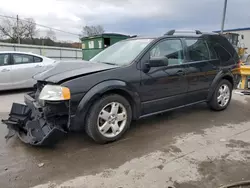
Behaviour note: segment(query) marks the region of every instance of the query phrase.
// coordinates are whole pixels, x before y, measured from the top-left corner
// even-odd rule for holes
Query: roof
[[[83,37],[80,39],[84,40],[83,39],[98,38],[97,37],[112,36],[125,37],[129,37],[131,36],[117,33],[102,33],[104,34],[95,35],[87,37]]]
[[[35,54],[31,52],[15,51],[0,51],[0,53],[17,53],[21,54],[19,53],[24,54],[31,55],[29,54],[33,55],[37,55],[40,56],[37,54]]]
[[[185,33],[176,33],[173,35],[167,35],[151,36],[139,36],[131,37],[125,40],[129,40],[146,39],[156,39],[173,38],[182,38],[180,37],[187,38],[197,38],[205,36],[218,35],[220,34],[213,32],[202,32],[202,34]]]
[[[42,47],[38,45],[22,44],[10,43],[0,42],[0,45],[11,47],[15,47],[19,48],[17,47],[32,48],[38,48]],[[68,50],[72,50],[72,49],[81,51],[81,49],[77,48],[68,47],[64,47],[50,46],[41,46],[47,49],[52,49],[50,50],[55,49]]]
[[[223,32],[227,32],[236,31],[245,31],[250,30],[250,27],[246,27],[242,28],[238,28],[228,29],[223,30]],[[213,31],[216,32],[220,32],[220,30],[216,30],[218,31]]]
[[[18,51],[0,51],[0,54],[11,54],[9,53],[14,54],[21,54],[28,55],[32,55],[43,58],[46,58],[51,59],[47,57],[42,55],[36,54],[32,52],[28,52]]]

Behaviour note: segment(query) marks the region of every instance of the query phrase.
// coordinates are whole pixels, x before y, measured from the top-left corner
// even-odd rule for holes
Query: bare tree
[[[33,40],[35,36],[39,35],[38,34],[38,30],[36,28],[36,24],[34,19],[32,18],[28,18],[27,20],[26,27],[27,32],[26,30],[26,36],[27,38],[31,38]]]
[[[56,39],[56,35],[55,31],[54,31],[51,29],[50,28],[47,32],[46,36],[47,38],[52,40],[55,41]]]
[[[19,20],[17,25],[17,21],[16,19],[12,19],[6,18],[7,19],[3,19],[0,24],[0,36],[5,39],[11,39],[12,42],[17,42],[19,36],[20,39],[31,38],[32,38],[37,34],[36,25],[36,24],[34,20],[35,19],[29,18],[26,20]],[[18,24],[18,28],[17,26]]]
[[[104,29],[101,25],[97,25],[95,26],[84,26],[82,32],[82,36],[92,36],[102,34],[106,31]]]
[[[11,19],[3,19],[0,25],[0,32],[2,37],[5,38],[9,38],[14,41],[17,41],[17,26],[15,21]]]

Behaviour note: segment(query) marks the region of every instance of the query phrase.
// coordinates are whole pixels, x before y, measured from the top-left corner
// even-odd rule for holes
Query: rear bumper
[[[6,138],[10,138],[16,133],[21,140],[26,143],[37,146],[42,145],[53,145],[64,136],[67,131],[66,126],[69,122],[71,118],[63,118],[67,120],[63,121],[57,121],[56,118],[60,117],[60,110],[58,110],[59,115],[51,111],[51,106],[47,106],[43,107],[38,104],[33,97],[32,93],[25,95],[24,99],[25,101],[25,105],[16,103],[13,103],[10,114],[8,119],[1,121],[8,126],[9,132]],[[63,116],[70,116],[64,112]]]

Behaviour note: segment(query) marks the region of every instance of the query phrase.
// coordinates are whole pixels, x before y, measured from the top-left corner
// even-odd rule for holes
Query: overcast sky
[[[49,26],[77,34],[81,32],[82,26],[87,25],[94,25],[99,24],[103,26],[106,32],[116,32],[134,35],[161,35],[171,29],[198,29],[208,31],[219,30],[220,28],[224,0],[0,0],[0,14],[11,16],[18,14],[22,18],[33,17],[37,23]],[[228,7],[227,16],[225,24],[225,28],[250,27],[250,0],[228,0]],[[58,39],[65,40],[73,40],[77,41],[77,36],[56,32]]]

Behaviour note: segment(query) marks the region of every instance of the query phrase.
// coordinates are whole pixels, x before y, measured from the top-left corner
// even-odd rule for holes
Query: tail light
[[[240,60],[239,60],[237,64],[237,68],[240,68],[243,62]]]

